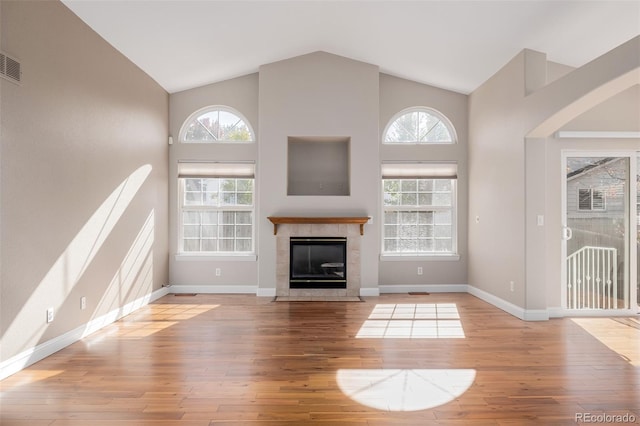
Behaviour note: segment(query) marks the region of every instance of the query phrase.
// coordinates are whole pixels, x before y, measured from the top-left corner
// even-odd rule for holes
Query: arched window
[[[444,115],[433,109],[425,107],[413,107],[402,111],[395,115],[387,126],[383,134],[383,143],[388,144],[451,144],[456,143],[456,138],[455,131],[451,123]]]
[[[231,108],[222,106],[211,106],[195,112],[186,120],[181,129],[180,134],[180,141],[187,143],[222,143],[251,142],[255,142],[255,136],[253,131],[247,120],[237,111]]]

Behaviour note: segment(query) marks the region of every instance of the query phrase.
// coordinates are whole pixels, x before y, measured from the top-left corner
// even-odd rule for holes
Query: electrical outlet
[[[215,275],[217,276],[221,276],[221,268],[216,268],[215,271]]]
[[[510,291],[513,292],[515,291],[515,286],[514,281],[510,281]]]
[[[54,319],[54,309],[53,307],[49,307],[46,312],[47,317],[47,323],[51,323]]]
[[[86,297],[82,296],[80,300],[80,306],[81,310],[85,310],[86,308]]]
[[[423,268],[421,267],[417,267],[417,275],[423,275]]]

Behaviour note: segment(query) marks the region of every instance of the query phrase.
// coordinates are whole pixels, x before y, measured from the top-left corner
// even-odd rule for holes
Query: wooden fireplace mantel
[[[356,224],[360,225],[360,235],[364,235],[364,224],[369,221],[370,217],[276,217],[272,216],[267,218],[274,224],[274,235],[277,235],[277,228],[279,224]]]

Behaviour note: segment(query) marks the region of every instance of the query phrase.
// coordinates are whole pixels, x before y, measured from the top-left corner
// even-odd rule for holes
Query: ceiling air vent
[[[15,83],[21,83],[21,64],[15,59],[1,52],[0,53],[0,76],[6,79]]]

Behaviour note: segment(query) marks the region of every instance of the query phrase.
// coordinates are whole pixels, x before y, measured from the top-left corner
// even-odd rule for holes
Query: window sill
[[[179,253],[174,256],[176,261],[214,261],[218,262],[223,261],[256,261],[258,256],[252,253],[250,254],[197,254]]]
[[[460,257],[458,254],[427,254],[423,255],[413,254],[380,254],[380,261],[459,261]]]

